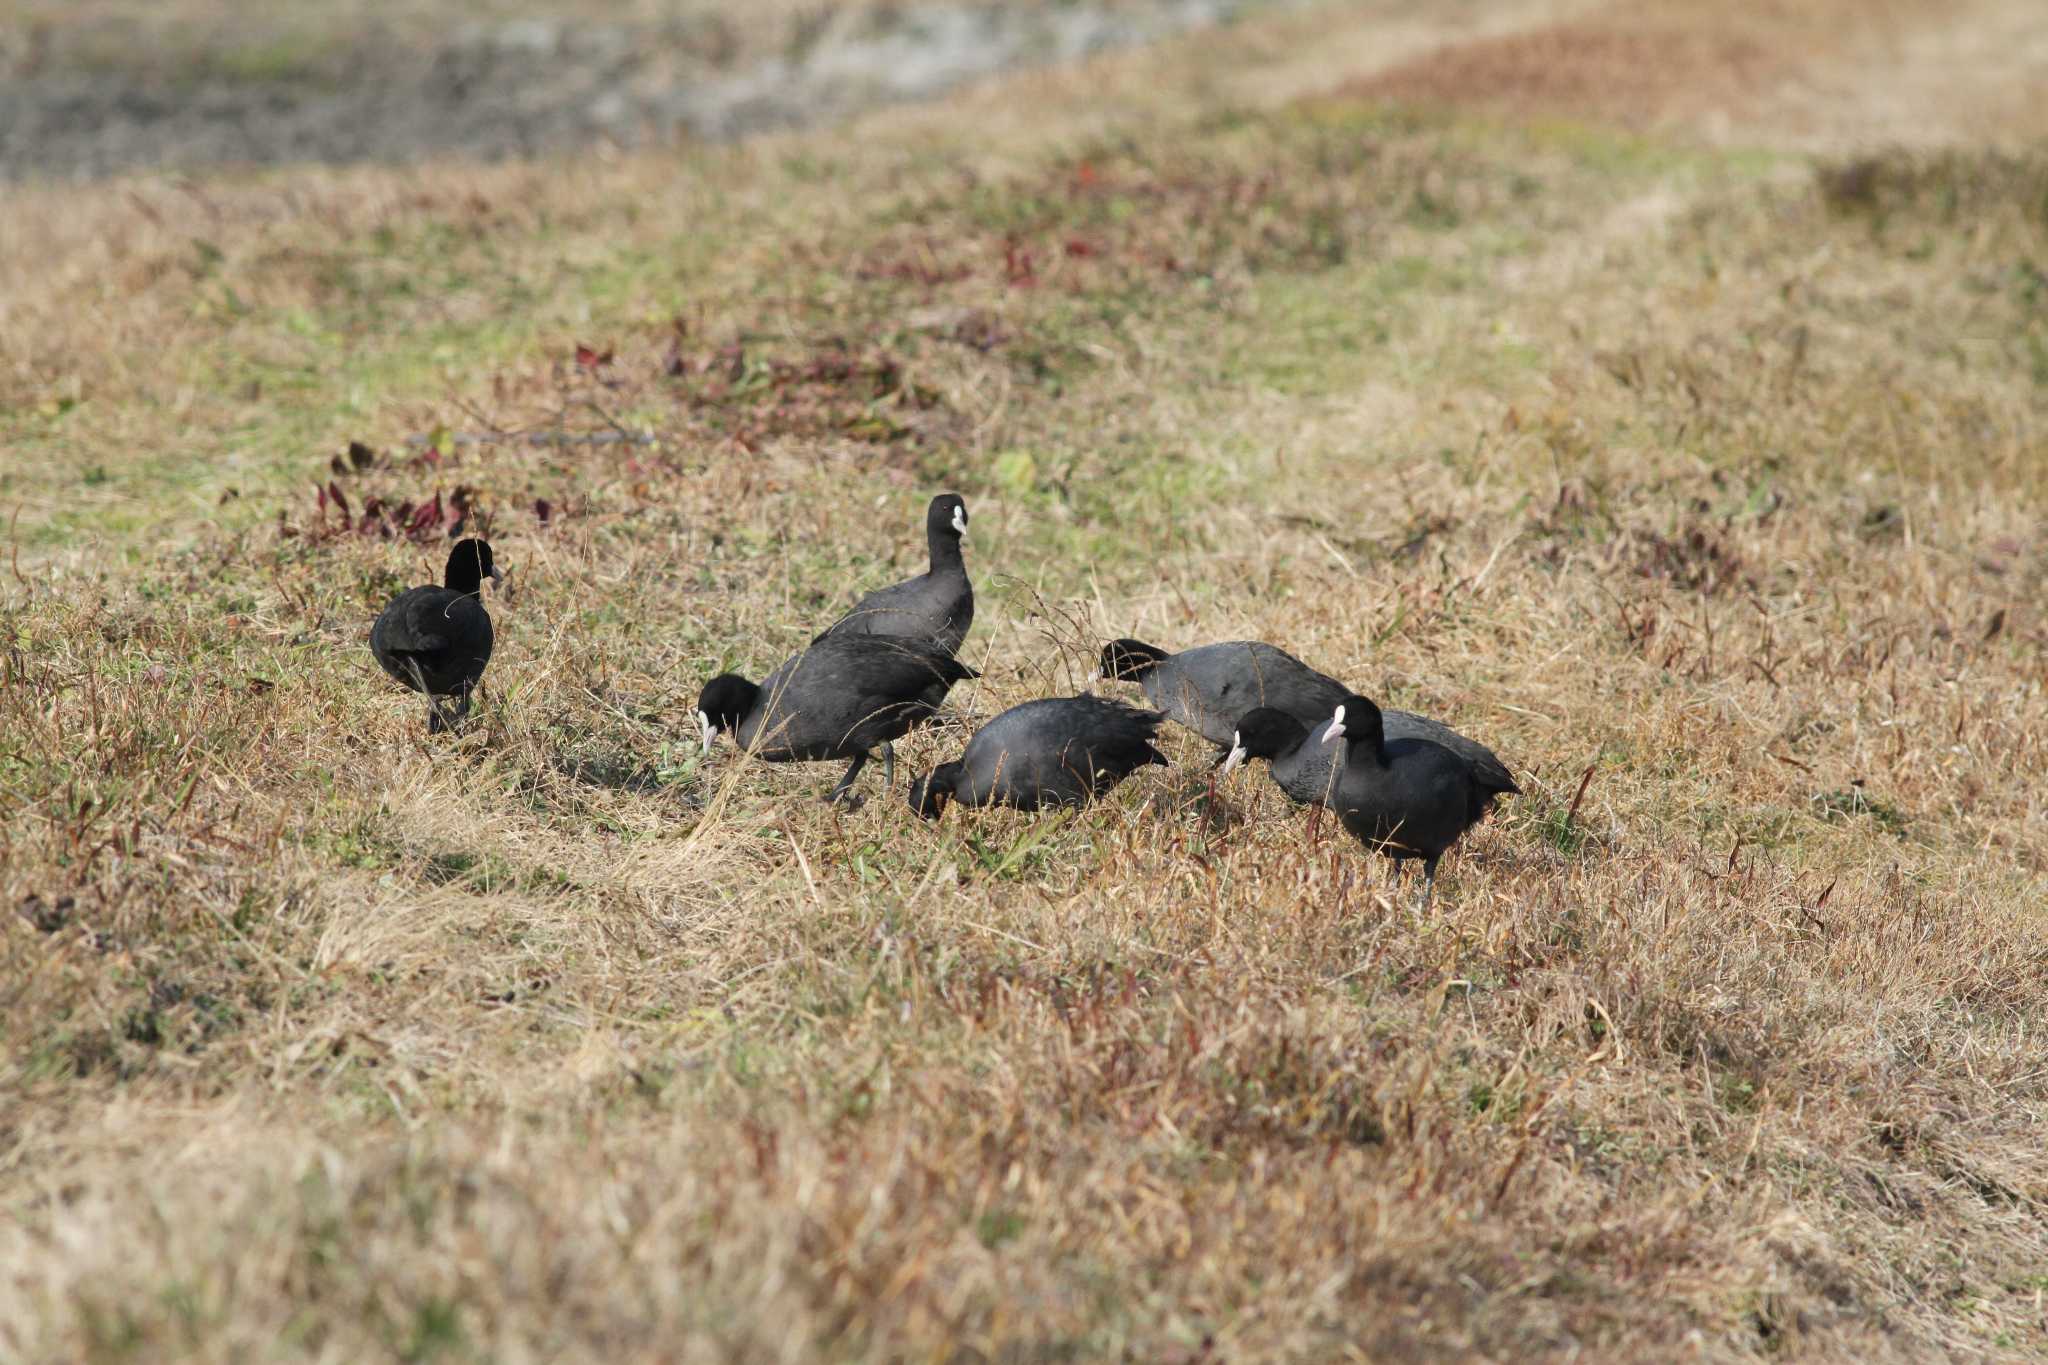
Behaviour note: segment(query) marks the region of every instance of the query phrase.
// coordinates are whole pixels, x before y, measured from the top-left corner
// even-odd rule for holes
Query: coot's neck
[[[1310,738],[1310,731],[1296,720],[1293,725],[1282,734],[1276,753],[1275,758],[1285,758],[1299,752]]]
[[[732,710],[729,719],[731,729],[736,733],[744,722],[760,708],[762,694],[761,686],[749,680],[739,679],[740,685],[734,690]]]
[[[958,784],[964,772],[964,764],[959,761],[952,761],[937,766],[929,776],[929,790],[936,792],[943,792],[950,796],[957,792]]]
[[[928,531],[928,543],[931,571],[936,572],[959,570],[964,568],[961,538],[949,530],[935,527]]]
[[[461,546],[452,551],[445,567],[444,587],[465,595],[476,595],[480,594],[483,575],[478,554],[473,547]]]
[[[1172,657],[1169,653],[1139,642],[1136,649],[1124,649],[1121,654],[1118,670],[1114,675],[1122,680],[1141,682],[1158,667]]]
[[[1339,758],[1346,764],[1356,763],[1376,768],[1384,767],[1386,759],[1383,722],[1379,712],[1375,710],[1356,716],[1346,715],[1345,732],[1339,741],[1345,751]]]

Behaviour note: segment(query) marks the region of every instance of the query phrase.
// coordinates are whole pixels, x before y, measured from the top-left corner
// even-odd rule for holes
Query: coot
[[[909,793],[910,806],[926,819],[939,817],[948,798],[973,807],[1003,804],[1028,811],[1047,805],[1080,805],[1110,790],[1139,767],[1167,762],[1151,745],[1164,716],[1103,698],[1080,696],[1029,701],[999,714],[973,736],[961,758],[913,781]]]
[[[885,781],[893,781],[893,741],[932,716],[953,683],[979,675],[930,642],[884,636],[853,634],[821,638],[758,685],[734,673],[710,679],[699,696],[698,713],[706,753],[718,731],[731,731],[740,748],[768,762],[851,761],[827,800],[842,800],[878,745],[885,760]]]
[[[471,537],[451,546],[442,586],[419,586],[403,592],[388,605],[374,623],[368,639],[372,653],[385,672],[401,684],[427,696],[429,734],[453,728],[467,715],[471,695],[490,657],[494,641],[493,625],[480,596],[484,576],[502,584],[502,574],[495,564],[490,544]]]
[[[1320,742],[1340,746],[1339,766],[1330,803],[1346,829],[1367,847],[1397,861],[1422,860],[1425,876],[1422,910],[1430,905],[1438,860],[1476,820],[1469,798],[1469,766],[1456,754],[1434,742],[1418,738],[1392,739],[1385,735],[1381,710],[1369,700],[1355,695],[1346,697],[1320,735]]]
[[[963,498],[949,492],[933,499],[928,508],[926,526],[931,568],[926,573],[865,595],[851,612],[828,628],[817,639],[847,635],[897,636],[932,641],[949,654],[957,652],[972,623],[974,608],[972,584],[965,571],[961,549],[969,521]]]
[[[1259,641],[1232,641],[1197,647],[1175,654],[1134,639],[1120,639],[1104,645],[1100,668],[1104,678],[1137,682],[1153,705],[1174,721],[1199,733],[1228,752],[1241,717],[1262,705],[1283,711],[1310,729],[1322,726],[1351,689],[1275,646]],[[1485,814],[1497,796],[1519,792],[1509,772],[1490,749],[1429,718],[1402,711],[1384,711],[1384,731],[1391,739],[1424,739],[1456,753],[1467,764],[1469,800],[1477,816]]]

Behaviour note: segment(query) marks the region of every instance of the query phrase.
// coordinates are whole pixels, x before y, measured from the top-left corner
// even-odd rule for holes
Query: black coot
[[[969,521],[963,498],[949,492],[933,499],[928,508],[926,524],[930,561],[929,572],[865,595],[851,612],[828,628],[817,639],[850,635],[894,636],[932,641],[949,654],[956,653],[972,625],[974,606],[972,585],[965,571],[961,550]]]
[[[1201,646],[1173,654],[1134,639],[1120,639],[1104,645],[1100,668],[1104,678],[1137,682],[1154,707],[1228,751],[1242,716],[1261,705],[1283,711],[1311,730],[1323,726],[1351,689],[1275,646],[1259,641],[1234,641]],[[1400,710],[1383,712],[1384,733],[1391,739],[1424,739],[1452,751],[1464,761],[1468,775],[1468,797],[1477,817],[1485,814],[1497,796],[1519,792],[1509,772],[1491,750],[1435,720]]]
[[[1302,805],[1326,804],[1337,759],[1336,745],[1319,743],[1309,728],[1288,712],[1262,706],[1242,716],[1218,776],[1223,776],[1248,759],[1267,759],[1272,780],[1292,800]]]
[[[909,805],[926,819],[937,818],[949,798],[970,806],[1005,804],[1027,812],[1048,805],[1080,805],[1110,790],[1139,767],[1167,762],[1151,745],[1164,716],[1101,697],[1082,696],[1029,701],[1001,713],[975,733],[959,761],[943,764],[910,785]]]
[[[1367,847],[1397,861],[1421,859],[1426,879],[1421,908],[1429,908],[1438,860],[1476,820],[1471,808],[1469,768],[1457,754],[1426,739],[1389,739],[1384,732],[1381,710],[1370,700],[1354,695],[1344,700],[1318,738],[1321,743],[1338,745],[1342,750],[1330,805],[1347,829]]]
[[[467,713],[472,693],[490,657],[494,640],[493,625],[480,597],[483,577],[503,582],[489,543],[472,537],[451,546],[442,586],[421,586],[407,590],[392,601],[374,622],[369,638],[372,653],[385,672],[405,686],[428,697],[429,734],[453,728]]]
[[[953,683],[979,675],[933,644],[911,639],[854,634],[821,638],[758,685],[731,673],[710,680],[699,695],[698,714],[707,753],[717,731],[732,731],[739,747],[768,762],[800,762],[850,759],[849,767],[826,800],[842,800],[878,745],[883,751],[886,781],[893,781],[893,741],[930,718]]]

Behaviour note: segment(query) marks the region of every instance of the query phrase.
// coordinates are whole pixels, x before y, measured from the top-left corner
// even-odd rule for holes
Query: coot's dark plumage
[[[1103,677],[1139,683],[1149,701],[1171,719],[1227,749],[1245,713],[1262,706],[1284,711],[1312,731],[1326,722],[1351,689],[1275,646],[1259,641],[1232,641],[1197,647],[1174,654],[1131,638],[1105,644],[1100,665]],[[1519,792],[1510,774],[1490,749],[1430,718],[1390,709],[1383,713],[1384,731],[1390,739],[1424,739],[1456,753],[1467,767],[1470,802],[1477,816],[1485,814],[1496,796]]]
[[[1455,753],[1431,741],[1416,738],[1392,739],[1385,736],[1380,709],[1365,697],[1348,696],[1336,710],[1317,741],[1342,747],[1340,762],[1330,804],[1346,828],[1368,848],[1398,861],[1421,859],[1425,873],[1424,910],[1430,903],[1438,860],[1476,820],[1469,798],[1469,766]]]
[[[851,760],[828,800],[842,799],[877,745],[882,749],[889,780],[893,780],[893,741],[932,716],[954,682],[979,675],[931,643],[905,638],[853,634],[821,638],[758,685],[732,673],[713,678],[701,692],[697,709],[707,753],[717,731],[732,731],[739,747],[769,762]]]
[[[1299,804],[1324,804],[1328,796],[1337,757],[1335,744],[1321,744],[1309,728],[1291,714],[1271,707],[1260,707],[1241,717],[1219,777],[1250,758],[1267,759],[1272,780],[1286,795]]]
[[[1027,811],[1048,805],[1079,805],[1108,791],[1139,767],[1167,762],[1151,745],[1164,716],[1103,698],[1080,696],[1029,701],[1001,713],[975,734],[959,761],[944,764],[911,784],[909,803],[923,818],[937,818],[948,798],[972,806],[1003,804]]]
[[[464,539],[452,547],[445,568],[443,585],[414,587],[394,598],[374,623],[368,640],[373,654],[386,673],[405,686],[426,695],[429,707],[429,734],[451,728],[466,715],[472,693],[490,657],[494,641],[493,625],[480,597],[482,578],[503,582],[489,543],[480,539]]]
[[[957,652],[972,623],[974,606],[972,586],[964,567],[961,548],[969,521],[963,498],[949,492],[933,499],[928,508],[926,529],[930,559],[929,572],[865,595],[850,613],[828,628],[817,639],[849,635],[897,636],[932,641],[949,654]]]

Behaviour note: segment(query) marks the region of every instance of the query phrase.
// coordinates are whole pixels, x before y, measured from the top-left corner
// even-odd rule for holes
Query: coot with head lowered
[[[1104,698],[1081,696],[1028,701],[1001,713],[976,733],[959,760],[942,765],[910,785],[909,805],[926,819],[938,817],[949,799],[970,806],[1007,805],[1027,811],[1050,805],[1080,805],[1110,790],[1140,767],[1167,762],[1151,745],[1164,716]]]
[[[1134,639],[1119,639],[1103,646],[1100,670],[1105,679],[1137,682],[1150,702],[1172,719],[1228,751],[1243,716],[1262,706],[1282,711],[1310,729],[1324,725],[1352,690],[1273,645],[1257,641],[1230,641],[1171,653]],[[1496,797],[1519,791],[1509,772],[1491,750],[1433,719],[1402,711],[1384,711],[1384,732],[1392,739],[1425,739],[1453,752],[1466,764],[1469,801],[1478,815],[1484,815]]]
[[[878,746],[885,760],[885,780],[893,781],[893,741],[930,718],[955,682],[979,675],[932,643],[913,639],[855,634],[822,638],[757,684],[730,672],[709,680],[699,696],[698,713],[706,753],[718,731],[731,732],[740,748],[768,762],[851,761],[827,800],[841,800]]]

